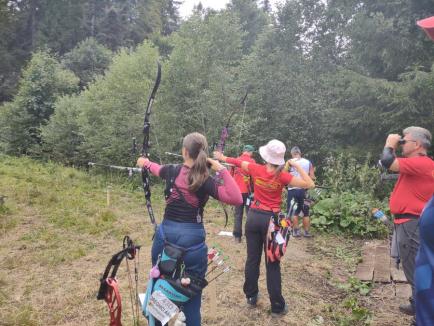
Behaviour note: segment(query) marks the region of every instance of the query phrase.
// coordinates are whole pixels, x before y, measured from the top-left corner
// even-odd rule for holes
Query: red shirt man
[[[397,158],[399,165],[399,177],[390,198],[390,209],[392,214],[396,215],[405,214],[420,216],[425,205],[434,193],[434,161],[429,157],[425,155],[417,156],[401,158]],[[394,223],[399,224],[404,223],[410,219],[395,219]]]
[[[412,287],[412,295],[409,305],[400,305],[401,312],[411,315],[415,313],[414,299],[415,294],[414,281],[415,259],[419,246],[419,233],[418,220],[425,205],[434,193],[434,161],[427,156],[427,150],[431,146],[432,136],[428,130],[420,127],[409,127],[403,130],[404,138],[397,134],[390,134],[387,139],[380,162],[383,166],[392,171],[399,172],[399,178],[391,195],[390,200],[390,210],[394,214],[395,232],[394,236],[397,242],[398,251],[406,278]],[[396,158],[395,151],[401,144],[403,158]]]

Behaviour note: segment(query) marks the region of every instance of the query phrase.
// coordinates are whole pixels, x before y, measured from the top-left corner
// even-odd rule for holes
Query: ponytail
[[[269,164],[275,168],[273,180],[279,179],[278,178],[282,172],[285,168],[285,165],[275,165],[268,163]]]
[[[209,172],[207,166],[207,149],[208,145],[206,139],[202,134],[195,132],[185,136],[183,142],[183,146],[187,151],[190,157],[194,161],[193,165],[190,170],[188,176],[188,183],[189,191],[196,192],[209,176]]]
[[[189,191],[196,192],[199,188],[205,181],[208,178],[209,174],[207,166],[207,155],[204,150],[200,150],[197,158],[196,158],[188,176]]]

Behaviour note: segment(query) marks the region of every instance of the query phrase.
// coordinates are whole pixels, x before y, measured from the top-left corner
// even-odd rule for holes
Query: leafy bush
[[[55,106],[55,110],[48,124],[41,127],[41,133],[43,141],[42,148],[45,158],[53,161],[71,165],[75,163],[78,164],[85,164],[87,158],[79,152],[79,147],[83,141],[83,136],[80,132],[80,127],[78,121],[78,117],[80,110],[80,100],[79,96],[63,96],[56,101]]]
[[[147,98],[155,80],[156,66],[158,55],[157,50],[146,42],[133,51],[122,49],[114,58],[105,75],[99,77],[77,96],[65,96],[58,99],[55,103],[55,112],[47,125],[42,128],[43,148],[46,157],[66,164],[83,165],[89,160],[104,163],[128,164],[132,161],[130,147],[132,137],[140,138],[143,119]],[[152,128],[152,133],[159,128]]]
[[[347,291],[350,293],[358,293],[362,295],[367,296],[370,292],[372,288],[372,284],[369,282],[364,282],[354,277],[349,277],[346,283],[341,284],[338,286],[339,288]]]
[[[72,94],[78,91],[78,79],[71,71],[64,69],[58,61],[50,53],[41,51],[33,54],[32,58],[23,72],[18,91],[12,102],[5,103],[0,109],[0,128],[2,132],[1,138],[4,138],[5,144],[5,152],[14,155],[25,154],[31,152],[35,155],[41,142],[40,128],[47,124],[54,111],[54,102],[62,96]]]
[[[313,208],[314,215],[310,224],[321,230],[331,230],[337,232],[342,232],[349,233],[360,236],[372,236],[383,237],[388,234],[386,227],[380,222],[374,221],[371,216],[371,211],[373,207],[381,207],[385,204],[373,198],[368,194],[359,191],[353,193],[349,192],[335,193],[330,194],[329,197],[320,200]]]
[[[329,185],[332,189],[331,191],[336,193],[345,192],[361,191],[376,198],[384,198],[389,195],[392,189],[393,183],[382,182],[380,178],[380,170],[375,165],[376,162],[372,158],[371,154],[369,152],[362,163],[352,154],[348,152],[343,152],[334,157],[330,157],[325,160],[326,163],[321,172],[325,184]]]
[[[380,189],[382,185],[379,176],[379,170],[369,165],[370,157],[368,156],[365,162],[361,164],[350,154],[346,154],[342,153],[335,158],[328,159],[327,164],[324,168],[324,172],[325,183],[331,186],[331,189],[321,194],[321,198],[313,208],[312,225],[317,229],[349,234],[366,237],[383,237],[387,235],[387,228],[380,222],[373,220],[371,212],[373,208],[379,208],[388,213],[386,200],[381,193]]]
[[[341,321],[341,324],[346,325],[353,325],[355,321],[356,322],[365,322],[363,323],[368,324],[370,323],[371,315],[372,315],[368,308],[362,307],[359,303],[356,297],[351,297],[349,298],[343,302],[343,306],[351,311],[351,315],[347,316],[345,320]]]

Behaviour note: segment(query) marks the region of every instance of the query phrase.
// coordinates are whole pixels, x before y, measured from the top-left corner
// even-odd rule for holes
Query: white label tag
[[[217,234],[220,236],[227,236],[232,237],[233,235],[233,233],[229,231],[221,231]]]
[[[138,295],[139,301],[141,306],[143,306],[143,304],[146,299],[146,293],[139,293]]]
[[[279,231],[276,235],[276,237],[275,237],[278,244],[281,245],[285,243],[285,241],[280,232]]]
[[[160,291],[156,291],[152,293],[152,294],[148,302],[148,311],[157,319],[164,325],[178,313],[179,311],[178,307],[171,301]]]

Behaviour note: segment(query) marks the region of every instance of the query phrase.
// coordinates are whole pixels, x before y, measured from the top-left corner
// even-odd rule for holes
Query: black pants
[[[401,224],[395,224],[397,234],[397,238],[399,253],[404,273],[406,277],[408,282],[411,286],[412,290],[412,298],[414,299],[415,295],[414,280],[415,260],[419,246],[419,219],[413,219],[409,221]]]
[[[287,212],[289,216],[299,216],[301,212],[303,212],[303,216],[309,216],[309,212],[308,207],[305,207],[304,201],[306,197],[306,190],[304,189],[294,188],[296,189],[290,189],[288,190],[287,199]],[[293,198],[297,206],[296,207],[295,211],[290,212],[291,210],[291,202]]]
[[[256,296],[258,293],[258,281],[260,273],[260,266],[261,258],[265,243],[269,224],[272,213],[254,209],[250,209],[247,215],[247,220],[245,230],[247,245],[247,258],[245,268],[245,281],[243,289],[247,298]],[[267,288],[270,300],[272,312],[281,312],[285,306],[285,301],[281,292],[281,280],[280,263],[279,261],[271,263],[266,261],[266,270]]]
[[[242,224],[243,219],[244,207],[246,211],[246,215],[247,215],[249,210],[249,206],[245,205],[248,197],[248,193],[242,193],[243,201],[244,202],[240,205],[235,207],[234,225],[233,234],[236,238],[237,237],[241,238],[243,233],[242,231],[242,227],[243,223]]]

